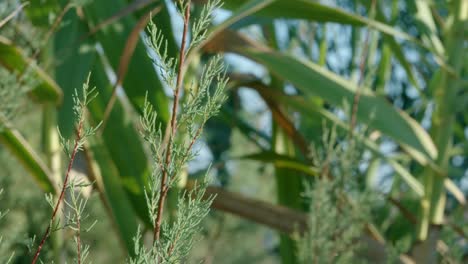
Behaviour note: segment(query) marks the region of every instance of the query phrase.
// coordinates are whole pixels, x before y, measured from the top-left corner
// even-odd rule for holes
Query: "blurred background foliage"
[[[468,58],[468,1],[340,0],[321,1],[305,0],[226,0],[222,9],[215,12],[208,39],[189,53],[186,74],[195,82],[201,66],[214,54],[223,53],[230,78],[229,99],[218,116],[208,122],[202,141],[197,142],[198,158],[189,164],[180,188],[187,188],[211,167],[213,183],[208,192],[218,194],[210,215],[204,224],[205,232],[188,262],[226,263],[347,263],[367,260],[372,263],[466,263],[468,259],[466,198],[468,191]],[[85,148],[73,170],[74,175],[95,183],[83,194],[90,198],[89,215],[99,223],[84,238],[91,247],[91,260],[95,263],[123,263],[126,255],[133,252],[133,238],[139,225],[149,227],[143,192],[150,169],[148,151],[139,138],[138,118],[142,111],[145,95],[158,112],[163,130],[168,119],[171,93],[162,83],[145,40],[147,24],[151,18],[168,39],[168,55],[177,56],[182,22],[175,15],[174,2],[167,0],[2,0],[0,6],[0,187],[4,192],[1,197],[0,211],[10,210],[0,223],[0,260],[14,252],[12,263],[28,263],[31,257],[27,247],[29,239],[39,235],[48,222],[49,210],[43,192],[55,193],[63,177],[65,160],[60,153],[57,126],[67,139],[73,136],[72,92],[81,86],[90,71],[92,85],[97,87],[100,96],[89,107],[90,123],[103,122],[103,127]],[[45,259],[61,263],[73,254],[69,234],[61,232],[48,244]],[[193,14],[200,12],[204,0],[194,0]],[[339,232],[342,222],[350,232]],[[348,244],[359,240],[359,248]],[[174,197],[167,206],[174,209]]]

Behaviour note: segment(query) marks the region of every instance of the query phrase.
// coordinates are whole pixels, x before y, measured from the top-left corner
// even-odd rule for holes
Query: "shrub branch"
[[[68,165],[67,171],[61,191],[60,195],[57,201],[50,219],[50,222],[35,253],[31,264],[35,264],[39,258],[39,256],[47,238],[50,236],[51,227],[56,218],[58,210],[64,198],[65,191],[67,188],[69,177],[75,158],[80,146],[81,135],[82,135],[83,120],[80,120],[77,131],[77,134],[74,145]]]
[[[161,228],[163,209],[164,211],[164,204],[169,188],[168,181],[167,183],[168,173],[167,169],[171,163],[172,147],[172,141],[173,141],[177,131],[177,111],[179,103],[180,92],[182,84],[183,76],[182,69],[185,59],[186,39],[188,30],[190,15],[190,7],[191,1],[188,1],[187,5],[185,8],[183,33],[178,66],[176,86],[174,92],[174,101],[172,109],[172,114],[170,124],[171,128],[166,148],[165,159],[165,163],[166,165],[162,172],[161,185],[161,189],[162,191],[158,203],[158,210],[155,223],[153,241],[155,242],[159,240]]]
[[[66,140],[61,136],[59,130],[60,142],[64,151],[69,158],[69,161],[62,188],[59,196],[54,206],[52,200],[48,201],[54,209],[50,218],[50,222],[41,240],[31,263],[35,264],[39,259],[40,254],[45,243],[53,230],[52,228],[53,224],[57,217],[59,209],[63,203],[68,204],[64,199],[66,190],[71,186],[73,187],[73,184],[69,184],[70,175],[76,155],[83,147],[85,141],[89,136],[93,135],[100,126],[100,123],[95,127],[85,127],[85,110],[90,101],[91,101],[98,95],[95,92],[95,88],[89,89],[89,83],[90,75],[88,75],[87,82],[83,85],[81,98],[76,90],[73,97],[74,105],[73,109],[77,122],[76,137],[75,137],[72,150],[68,140]],[[81,257],[81,246],[77,246],[77,250],[79,255],[79,260]],[[79,232],[77,238],[80,243]],[[80,222],[78,222],[78,228],[80,228]]]

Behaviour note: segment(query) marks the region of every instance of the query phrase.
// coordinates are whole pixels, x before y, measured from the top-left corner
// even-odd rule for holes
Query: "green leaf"
[[[337,128],[349,134],[349,125],[341,120],[332,113],[322,108],[316,106],[308,100],[302,98],[287,96],[277,92],[275,92],[271,89],[268,90],[257,87],[255,88],[261,90],[260,94],[267,93],[270,98],[274,98],[278,101],[286,105],[303,113],[307,116],[312,112],[317,112],[327,120],[331,121]],[[418,196],[422,197],[424,193],[423,185],[408,171],[402,166],[386,155],[382,153],[376,143],[360,135],[355,135],[355,139],[362,144],[380,159],[388,163],[393,167],[395,171],[408,185]]]
[[[219,116],[220,120],[229,125],[235,126],[241,133],[253,143],[257,145],[260,149],[264,149],[266,144],[270,144],[270,137],[261,131],[260,131],[253,127],[242,119],[233,109],[225,105],[221,109]]]
[[[400,45],[393,38],[389,37],[385,37],[384,39],[386,43],[390,48],[392,52],[392,53],[404,69],[408,78],[410,82],[418,91],[422,96],[422,90],[416,79],[415,75],[414,70],[411,65],[406,58],[406,57],[403,52]]]
[[[144,192],[145,187],[149,176],[150,170],[144,150],[138,134],[133,125],[128,109],[124,109],[123,105],[118,99],[114,106],[114,110],[110,113],[107,125],[100,131],[102,135],[102,142],[106,149],[118,172],[114,177],[118,176],[120,181],[130,200],[134,209],[142,220],[147,224],[151,223],[148,214]],[[108,80],[101,63],[97,60],[91,76],[91,84],[96,87],[99,93],[96,99],[90,103],[89,108],[90,114],[96,123],[101,121],[104,115],[105,106],[111,94],[112,88]]]
[[[369,139],[359,135],[356,136],[357,141],[361,143],[381,160],[388,163],[395,171],[413,190],[417,195],[422,196],[424,192],[423,190],[423,186],[416,177],[400,164],[393,159],[382,153],[376,143]],[[314,104],[300,98],[291,97],[275,93],[274,96],[277,100],[303,113],[318,112],[325,118],[337,126],[337,128],[342,130],[346,133],[349,133],[349,124],[345,123],[332,113],[326,110],[315,107]],[[467,203],[463,196],[463,193],[451,179],[445,177],[444,185],[448,192],[452,193],[459,203],[463,204]],[[413,153],[409,152],[408,155],[424,166],[429,166],[435,170],[439,170],[432,161],[426,162],[418,157]]]
[[[420,22],[416,24],[423,36],[422,38],[424,42],[428,43],[438,55],[442,56],[445,54],[445,50],[441,40],[439,40],[437,27],[433,18],[431,10],[428,2],[424,0],[416,0],[415,3],[417,11],[415,15],[416,21]]]
[[[341,106],[345,102],[352,106],[357,86],[345,79],[311,62],[304,62],[287,55],[272,51],[260,51],[246,48],[243,52],[248,56],[267,67],[273,74],[291,83],[308,97],[319,96],[328,102],[337,106]],[[430,137],[421,126],[404,112],[395,108],[382,97],[376,96],[363,86],[358,108],[357,116],[360,121],[367,124],[371,127],[379,130],[401,144],[410,147],[432,159],[436,159],[437,151]]]
[[[273,19],[283,18],[292,19],[303,19],[318,22],[331,22],[356,26],[368,26],[388,35],[418,43],[419,41],[404,32],[399,31],[392,27],[383,23],[350,13],[344,10],[337,8],[321,4],[318,2],[306,0],[277,0],[268,6],[258,11],[253,15],[260,17],[265,17]],[[225,4],[224,7],[231,10],[234,10],[245,4],[249,0],[224,0]]]
[[[376,185],[377,181],[378,174],[380,165],[380,160],[376,158],[373,158],[369,164],[369,165],[366,172],[366,188],[371,189]]]
[[[235,158],[244,159],[248,159],[257,161],[261,161],[267,163],[273,163],[276,167],[295,170],[299,172],[302,172],[310,176],[319,176],[319,171],[317,168],[307,165],[302,161],[298,159],[284,154],[280,154],[270,151],[261,151],[261,152],[250,154],[245,155]]]
[[[40,1],[35,0],[29,2],[29,6],[25,10],[28,17],[35,26],[41,27],[45,28],[51,26],[51,14],[57,14],[60,10],[60,6],[57,0],[42,0]]]
[[[386,237],[389,241],[393,243],[397,243],[397,241],[410,241],[414,239],[412,236],[415,227],[413,223],[402,214],[398,214],[385,232]],[[418,200],[414,199],[405,199],[400,201],[401,205],[405,208],[411,212],[418,212]]]
[[[59,29],[54,38],[54,54],[58,58],[55,73],[56,80],[63,92],[63,103],[58,111],[58,124],[63,137],[68,138],[73,134],[74,128],[74,122],[75,118],[73,112],[73,96],[75,89],[79,89],[86,80],[91,68],[96,55],[94,44],[91,38],[79,39],[87,33],[87,27],[85,23],[78,18],[77,12],[68,12],[64,17],[65,25]]]
[[[383,36],[384,42],[382,50],[383,55],[382,56],[382,60],[388,60],[388,62],[385,62],[381,65],[389,65],[386,68],[390,67],[391,62],[389,56],[388,49],[391,49],[392,53],[402,66],[405,70],[407,75],[410,82],[417,90],[421,92],[421,88],[418,83],[414,74],[414,70],[406,58],[403,52],[401,45],[397,43],[394,37],[390,36]],[[377,9],[377,18],[378,20],[388,24],[387,19],[381,9]],[[392,6],[393,10],[392,11],[392,15],[397,8],[396,6]],[[389,69],[383,71],[389,71]]]
[[[387,155],[382,153],[379,149],[377,144],[371,140],[360,135],[356,135],[355,137],[357,141],[364,145],[368,149],[375,155],[382,160],[388,163],[395,171],[408,185],[418,196],[422,197],[424,194],[424,190],[423,186],[415,176],[413,175],[401,165]],[[337,125],[337,128],[341,129],[348,133],[349,131],[349,125],[340,120],[333,114],[325,110],[320,110],[321,114],[336,125]]]
[[[0,64],[10,71],[14,72],[19,75],[23,74],[24,72],[28,70],[32,71],[33,78],[38,80],[38,85],[30,91],[31,96],[40,102],[52,102],[56,104],[61,103],[62,98],[62,94],[60,89],[53,79],[48,76],[42,69],[35,65],[33,61],[26,57],[23,52],[8,40],[0,36]]]
[[[227,19],[220,24],[213,28],[210,36],[215,35],[220,32],[237,22],[248,16],[260,11],[266,8],[276,1],[274,0],[251,0],[242,2],[242,5],[236,6],[236,9],[232,15]]]
[[[52,177],[51,173],[47,167],[44,162],[17,130],[9,128],[7,125],[0,133],[0,142],[10,150],[13,155],[21,162],[26,170],[30,172],[33,177],[37,182],[43,191],[47,193],[55,193],[56,190],[52,181]]]
[[[94,162],[92,162],[91,166],[97,177],[102,179],[105,195],[110,206],[117,229],[122,240],[127,250],[130,255],[134,254],[134,244],[133,239],[137,232],[138,226],[137,217],[133,208],[124,189],[124,187],[119,175],[119,171],[112,160],[109,152],[101,139],[94,137],[90,139],[91,150]]]
[[[271,5],[255,14],[255,15],[260,17],[279,18],[307,19],[319,22],[334,22],[359,26],[365,25],[361,17],[352,14],[340,9],[324,5],[319,3],[306,0],[277,0]],[[223,7],[229,9],[229,10],[236,9],[245,4],[249,0],[225,0]]]
[[[391,50],[388,44],[384,43],[382,46],[381,53],[381,58],[378,66],[378,70],[376,74],[375,80],[375,90],[376,94],[383,95],[385,94],[385,88],[391,75]]]
[[[452,194],[455,198],[461,205],[466,206],[466,200],[464,192],[449,178],[448,177],[444,179],[444,185],[448,192]]]
[[[233,26],[244,18],[258,11],[263,9],[276,1],[272,0],[251,0],[249,1],[244,1],[243,5],[236,6],[236,9],[232,15],[227,19],[218,25],[210,29],[210,31],[206,39],[203,40],[199,45],[195,47],[190,51],[188,56],[186,60],[188,64],[197,57],[196,55],[200,49],[211,43],[215,38],[220,36],[227,29],[231,26]]]
[[[128,66],[128,71],[123,82],[123,87],[128,98],[135,108],[141,113],[146,94],[148,93],[148,99],[153,105],[160,119],[164,123],[168,120],[169,112],[168,105],[168,101],[163,89],[163,86],[157,75],[152,62],[142,41],[139,41]],[[100,43],[108,60],[114,72],[118,71],[120,58],[124,51],[126,41],[136,23],[132,17],[123,17],[118,21],[100,30],[96,33],[96,38]],[[98,1],[94,1],[84,7],[85,13],[91,24],[95,25],[112,16],[125,7],[125,1],[121,0],[102,0]]]

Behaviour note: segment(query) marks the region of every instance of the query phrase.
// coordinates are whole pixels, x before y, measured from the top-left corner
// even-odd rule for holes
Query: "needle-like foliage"
[[[370,196],[358,190],[355,183],[362,152],[352,141],[338,143],[335,129],[324,132],[323,141],[323,147],[319,149],[313,148],[312,155],[317,167],[321,168],[323,174],[312,184],[308,184],[304,195],[310,206],[310,212],[308,222],[308,231],[299,239],[298,248],[300,263],[363,263],[363,260],[358,259],[357,252],[362,246],[360,239],[364,226],[369,219],[369,200]]]
[[[86,233],[90,231],[96,223],[96,220],[90,225],[84,228],[82,222],[88,218],[89,218],[89,214],[85,211],[88,199],[81,194],[82,188],[90,187],[90,184],[82,182],[78,180],[72,180],[69,185],[69,192],[70,194],[69,199],[63,200],[66,205],[66,212],[65,217],[66,221],[65,226],[74,232],[74,239],[76,247],[76,256],[74,259],[74,263],[91,263],[87,261],[89,254],[89,245],[84,244],[81,238],[82,233]]]
[[[85,124],[86,108],[90,102],[97,96],[96,89],[89,87],[90,74],[87,79],[83,86],[80,94],[76,89],[73,99],[74,104],[73,108],[76,119],[76,137],[72,144],[60,135],[60,142],[65,153],[69,157],[69,162],[59,197],[54,197],[51,195],[46,195],[46,199],[49,203],[53,210],[49,224],[37,247],[32,263],[36,263],[39,259],[40,254],[45,242],[52,232],[68,228],[75,232],[76,252],[77,256],[75,262],[79,264],[84,263],[88,254],[89,248],[81,243],[82,220],[87,217],[84,212],[87,201],[79,195],[79,189],[87,185],[83,184],[71,177],[72,167],[77,154],[83,147],[87,139],[95,133],[100,124],[94,127],[90,127]],[[64,224],[61,224],[59,210],[63,211],[64,219]],[[65,192],[69,192],[70,200],[65,199]]]
[[[164,205],[168,190],[172,188],[179,182],[180,176],[187,163],[195,157],[193,146],[200,137],[204,126],[210,117],[218,113],[222,104],[226,99],[224,90],[227,83],[222,58],[218,56],[213,57],[203,68],[198,82],[191,82],[190,88],[186,90],[184,103],[179,107],[179,103],[184,83],[183,73],[185,57],[190,49],[205,39],[213,11],[220,6],[220,0],[208,1],[202,10],[200,18],[196,19],[192,28],[192,41],[187,45],[187,38],[190,13],[190,1],[177,1],[178,13],[183,17],[184,29],[179,59],[168,57],[167,42],[156,24],[150,23],[149,28],[150,35],[147,40],[148,45],[152,48],[157,56],[153,60],[160,71],[163,80],[174,92],[174,100],[171,119],[166,135],[162,135],[162,130],[158,123],[157,115],[150,104],[146,101],[143,114],[141,118],[142,137],[150,146],[154,168],[150,178],[150,182],[145,192],[147,204],[154,229],[153,245],[148,248],[140,245],[140,235],[135,238],[136,257],[128,261],[132,263],[179,263],[184,261],[194,244],[196,235],[200,230],[200,223],[208,213],[213,197],[205,198],[206,181],[193,189],[184,193],[178,198],[176,218],[172,223],[162,221]],[[178,132],[182,130],[186,131],[183,137]]]
[[[204,181],[200,185],[189,191],[187,191],[178,197],[177,208],[177,217],[174,223],[170,223],[164,222],[162,226],[163,231],[160,240],[156,241],[152,247],[147,248],[140,243],[141,237],[141,231],[135,238],[135,258],[130,259],[127,263],[134,264],[140,264],[159,263],[163,264],[174,263],[182,263],[188,255],[193,246],[197,241],[197,235],[201,230],[201,221],[209,214],[209,209],[214,197],[206,199],[205,192],[208,181]]]

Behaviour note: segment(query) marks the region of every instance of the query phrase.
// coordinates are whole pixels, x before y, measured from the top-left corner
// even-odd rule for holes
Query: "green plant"
[[[223,188],[209,186],[205,195],[219,193],[212,206],[223,216],[213,220],[217,230],[207,223],[211,235],[197,246],[196,258],[222,262],[243,262],[280,261],[285,264],[299,263],[295,249],[298,244],[288,236],[296,222],[316,222],[322,219],[310,219],[310,206],[301,199],[304,182],[310,187],[307,193],[311,204],[324,204],[323,216],[346,215],[352,237],[360,230],[361,221],[354,215],[357,211],[367,212],[367,206],[341,209],[339,205],[359,201],[360,193],[377,192],[382,199],[372,200],[372,217],[366,227],[373,228],[372,242],[381,246],[401,244],[400,250],[390,253],[422,263],[456,260],[451,251],[453,243],[466,247],[466,217],[457,216],[466,206],[467,135],[466,48],[467,1],[338,0],[333,1],[283,0],[225,0],[221,11],[216,7],[218,2],[196,1],[184,12],[185,1],[151,0],[46,0],[36,1],[2,0],[0,4],[0,99],[0,152],[10,151],[0,166],[0,180],[9,179],[16,183],[2,185],[5,190],[3,209],[10,208],[10,213],[2,222],[5,249],[15,251],[14,263],[29,262],[23,237],[41,236],[48,217],[47,203],[36,202],[43,192],[59,196],[63,173],[57,125],[65,139],[77,133],[73,110],[73,95],[91,71],[90,84],[99,90],[99,95],[88,107],[90,125],[104,121],[101,131],[89,139],[76,167],[94,183],[89,208],[106,227],[99,226],[82,238],[92,247],[88,260],[104,263],[137,257],[169,243],[171,230],[183,230],[188,223],[179,222],[176,206],[179,200],[189,205],[190,196],[181,194],[192,185],[190,179],[204,174],[211,160],[213,174]],[[323,164],[312,162],[308,148],[313,141],[318,150],[322,149],[323,119],[334,124],[340,136],[337,143],[342,148],[352,143],[366,148],[358,177],[338,177],[332,181],[318,180]],[[204,126],[203,135],[196,136],[205,117],[183,107],[198,100],[202,106],[210,100],[198,94],[203,65],[217,62],[212,53],[230,53],[226,56],[229,100],[220,108],[220,113]],[[77,250],[68,238],[76,236],[76,217],[59,210],[62,228],[69,223],[75,228],[51,233],[40,260],[59,263],[70,260]],[[331,227],[341,228],[340,224],[331,222],[321,230],[313,229],[330,247],[348,244],[349,240],[328,239]],[[158,114],[153,127],[142,131],[148,142],[138,137],[138,118],[149,118],[150,105]],[[201,154],[190,164],[182,164],[184,153],[194,137],[198,137]],[[180,17],[196,16],[207,17],[219,11],[224,14],[212,23],[209,19],[196,24]],[[346,168],[354,157],[343,155],[330,169]],[[115,226],[115,238],[104,242],[99,237]],[[354,109],[349,119],[343,114],[343,100]],[[136,254],[134,239],[140,224],[142,237]],[[156,246],[147,239],[149,227],[160,243]],[[179,91],[178,101],[167,95],[167,88]],[[343,186],[352,193],[349,198],[339,200]],[[178,45],[185,20],[185,48]],[[195,209],[200,217],[208,211],[206,203]],[[364,126],[369,127],[369,133],[362,135],[352,130]],[[20,199],[25,208],[10,206]],[[123,250],[116,251],[96,249],[117,248],[120,242]],[[352,245],[344,256],[358,252]],[[190,150],[187,161],[199,153]],[[445,229],[451,229],[455,234],[446,237]],[[329,196],[322,197],[323,190],[329,190]],[[215,98],[216,89],[208,89]],[[271,211],[278,217],[272,222]],[[363,248],[364,253],[376,253]]]
[[[129,262],[134,263],[177,263],[183,261],[189,253],[195,242],[194,237],[198,232],[201,221],[208,213],[213,197],[204,197],[207,184],[206,180],[199,186],[190,191],[183,193],[178,197],[176,219],[171,223],[164,223],[163,218],[165,204],[169,191],[175,187],[180,180],[186,163],[195,158],[192,148],[200,136],[208,119],[218,113],[222,103],[227,99],[223,92],[227,82],[221,56],[217,56],[211,59],[204,67],[198,82],[193,81],[185,91],[186,95],[185,102],[180,106],[181,94],[184,84],[184,63],[188,52],[206,38],[207,28],[210,23],[212,11],[220,6],[220,0],[209,1],[203,8],[199,18],[194,21],[192,28],[192,38],[189,45],[187,41],[190,17],[191,1],[178,1],[178,12],[182,16],[184,25],[179,58],[170,58],[167,53],[167,43],[162,32],[154,23],[150,23],[148,30],[151,34],[147,41],[158,56],[154,61],[159,68],[163,80],[173,90],[174,98],[170,122],[164,136],[158,123],[157,114],[146,99],[145,105],[141,119],[142,133],[144,139],[150,146],[154,168],[150,177],[149,186],[145,192],[149,213],[153,227],[153,245],[147,250],[139,244],[140,237],[136,236],[136,257]],[[179,135],[179,130],[184,130],[186,136]]]
[[[77,248],[77,263],[80,263],[86,259],[88,252],[87,246],[82,249],[82,244],[80,239],[82,228],[81,223],[84,212],[86,201],[81,199],[75,192],[83,185],[78,182],[73,181],[70,176],[74,161],[78,152],[83,149],[86,140],[96,132],[100,125],[93,127],[87,127],[85,122],[86,112],[86,108],[91,101],[96,97],[95,88],[89,88],[89,75],[88,80],[83,86],[80,94],[75,90],[74,101],[74,105],[73,109],[77,120],[76,137],[72,144],[60,135],[60,140],[63,150],[69,159],[69,161],[61,189],[60,194],[56,199],[52,194],[46,195],[47,200],[52,208],[52,212],[49,223],[34,253],[32,263],[39,261],[40,254],[46,241],[52,233],[65,228],[70,228],[76,232],[75,236]],[[65,194],[68,190],[71,194],[71,201],[66,201]],[[65,212],[65,219],[60,219],[60,211]],[[69,209],[70,211],[68,215],[66,213]]]
[[[360,176],[359,164],[362,160],[363,149],[353,139],[344,142],[337,138],[336,128],[325,129],[320,147],[312,147],[312,158],[322,174],[312,183],[307,183],[304,196],[309,206],[308,228],[303,236],[298,239],[298,257],[301,263],[360,263],[364,261],[358,254],[364,245],[360,241],[364,227],[370,220],[371,198],[370,194],[359,189],[357,183]]]

